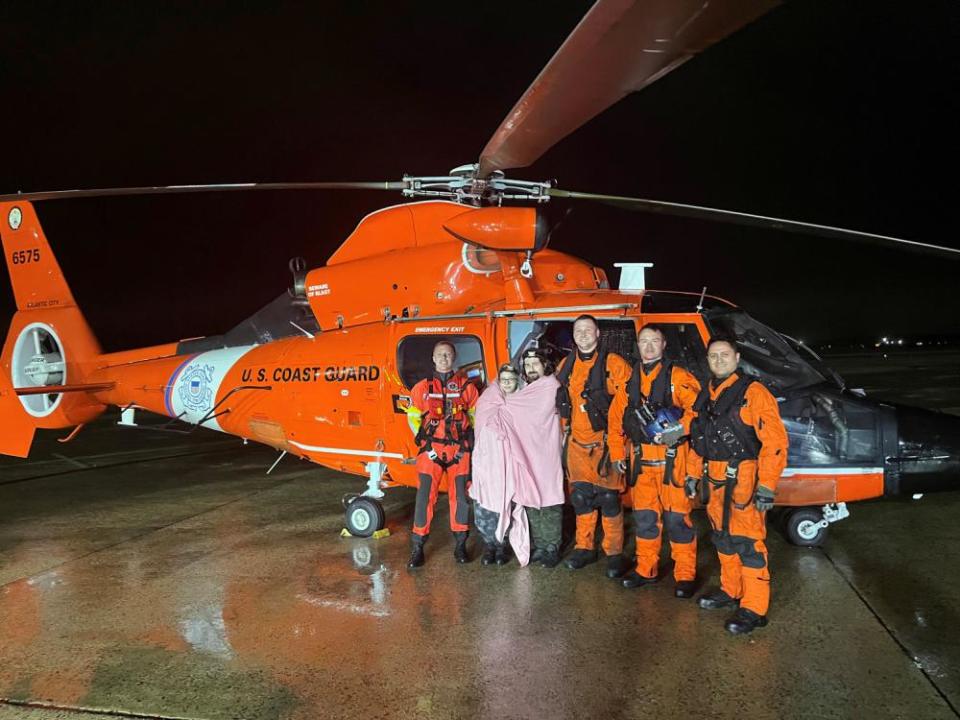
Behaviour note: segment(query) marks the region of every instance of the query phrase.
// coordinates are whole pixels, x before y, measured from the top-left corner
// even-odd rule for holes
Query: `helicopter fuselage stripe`
[[[172,374],[166,386],[164,399],[165,403],[165,406],[168,416],[173,417],[174,415],[171,403],[171,396],[177,377],[185,366],[197,356],[195,355],[189,355],[175,370]]]
[[[403,459],[405,456],[400,453],[360,450],[331,447],[313,446],[304,444],[294,441],[290,441],[290,444],[307,451],[312,452],[318,452],[336,454],[376,457],[382,457]]]
[[[783,471],[781,477],[789,477],[797,475],[822,475],[826,476],[847,475],[883,474],[884,470],[883,467],[862,467],[810,468],[796,467],[798,468],[788,468]]]

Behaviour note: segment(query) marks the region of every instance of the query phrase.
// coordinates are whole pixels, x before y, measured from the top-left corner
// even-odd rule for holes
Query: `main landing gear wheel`
[[[353,535],[359,537],[370,537],[375,532],[383,528],[385,521],[385,513],[380,503],[372,498],[355,496],[351,499],[345,499],[345,524],[348,531]]]
[[[791,544],[807,547],[819,547],[825,542],[828,532],[828,525],[824,519],[822,511],[818,508],[803,507],[788,511],[784,521],[784,533]]]

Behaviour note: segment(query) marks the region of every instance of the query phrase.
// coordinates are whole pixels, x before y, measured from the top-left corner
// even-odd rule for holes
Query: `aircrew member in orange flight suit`
[[[470,452],[473,440],[473,413],[480,391],[462,374],[454,371],[456,352],[454,346],[445,340],[434,345],[432,358],[435,370],[432,376],[417,383],[411,390],[411,400],[407,412],[408,422],[417,439],[419,450],[416,461],[419,483],[415,503],[411,556],[407,567],[414,568],[422,566],[425,560],[423,546],[429,534],[441,478],[447,475],[450,510],[450,526],[456,540],[454,556],[458,563],[469,562],[466,545],[468,532],[469,508],[467,492],[470,480]]]
[[[628,480],[631,490],[636,540],[636,568],[622,579],[623,587],[634,588],[656,582],[662,538],[664,534],[668,537],[674,562],[675,596],[681,598],[691,598],[695,590],[697,550],[697,534],[690,517],[692,502],[684,492],[689,429],[694,416],[693,405],[700,391],[700,383],[689,371],[663,358],[666,342],[662,329],[652,324],[643,326],[638,334],[638,347],[640,356],[627,387],[628,403],[624,418],[624,429],[633,447]],[[650,435],[644,430],[649,418],[669,408],[683,414],[666,431]]]
[[[721,587],[703,594],[697,601],[702,609],[739,607],[724,625],[733,634],[748,633],[767,624],[770,584],[767,549],[764,542],[766,513],[773,505],[777,482],[787,463],[788,440],[775,397],[758,381],[737,371],[740,358],[735,339],[716,337],[707,346],[707,357],[712,377],[693,406],[697,416],[691,425],[691,448],[688,454],[686,488],[689,497],[694,497],[698,484],[705,501],[721,566]]]
[[[619,356],[599,349],[600,330],[593,316],[583,315],[576,319],[573,326],[575,348],[560,366],[556,378],[562,383],[558,393],[558,407],[565,429],[565,465],[570,486],[570,498],[576,517],[576,534],[575,549],[565,562],[566,567],[576,570],[596,561],[594,537],[599,509],[603,531],[602,548],[608,559],[606,574],[612,578],[621,577],[631,565],[623,555],[623,517],[620,494],[624,490],[625,448],[622,432],[622,418],[627,402],[626,387],[631,371],[629,364]]]

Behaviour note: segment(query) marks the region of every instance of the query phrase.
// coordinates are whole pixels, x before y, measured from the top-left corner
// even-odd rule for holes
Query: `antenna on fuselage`
[[[704,286],[696,308],[698,313],[702,313],[704,301],[707,289],[707,286]]]

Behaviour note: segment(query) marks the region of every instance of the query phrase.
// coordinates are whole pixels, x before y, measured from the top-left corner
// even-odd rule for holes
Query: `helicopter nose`
[[[888,488],[899,495],[919,494],[960,489],[960,416],[905,406],[895,406],[897,433],[896,455],[886,459],[887,476],[895,476],[897,482],[888,484]]]

